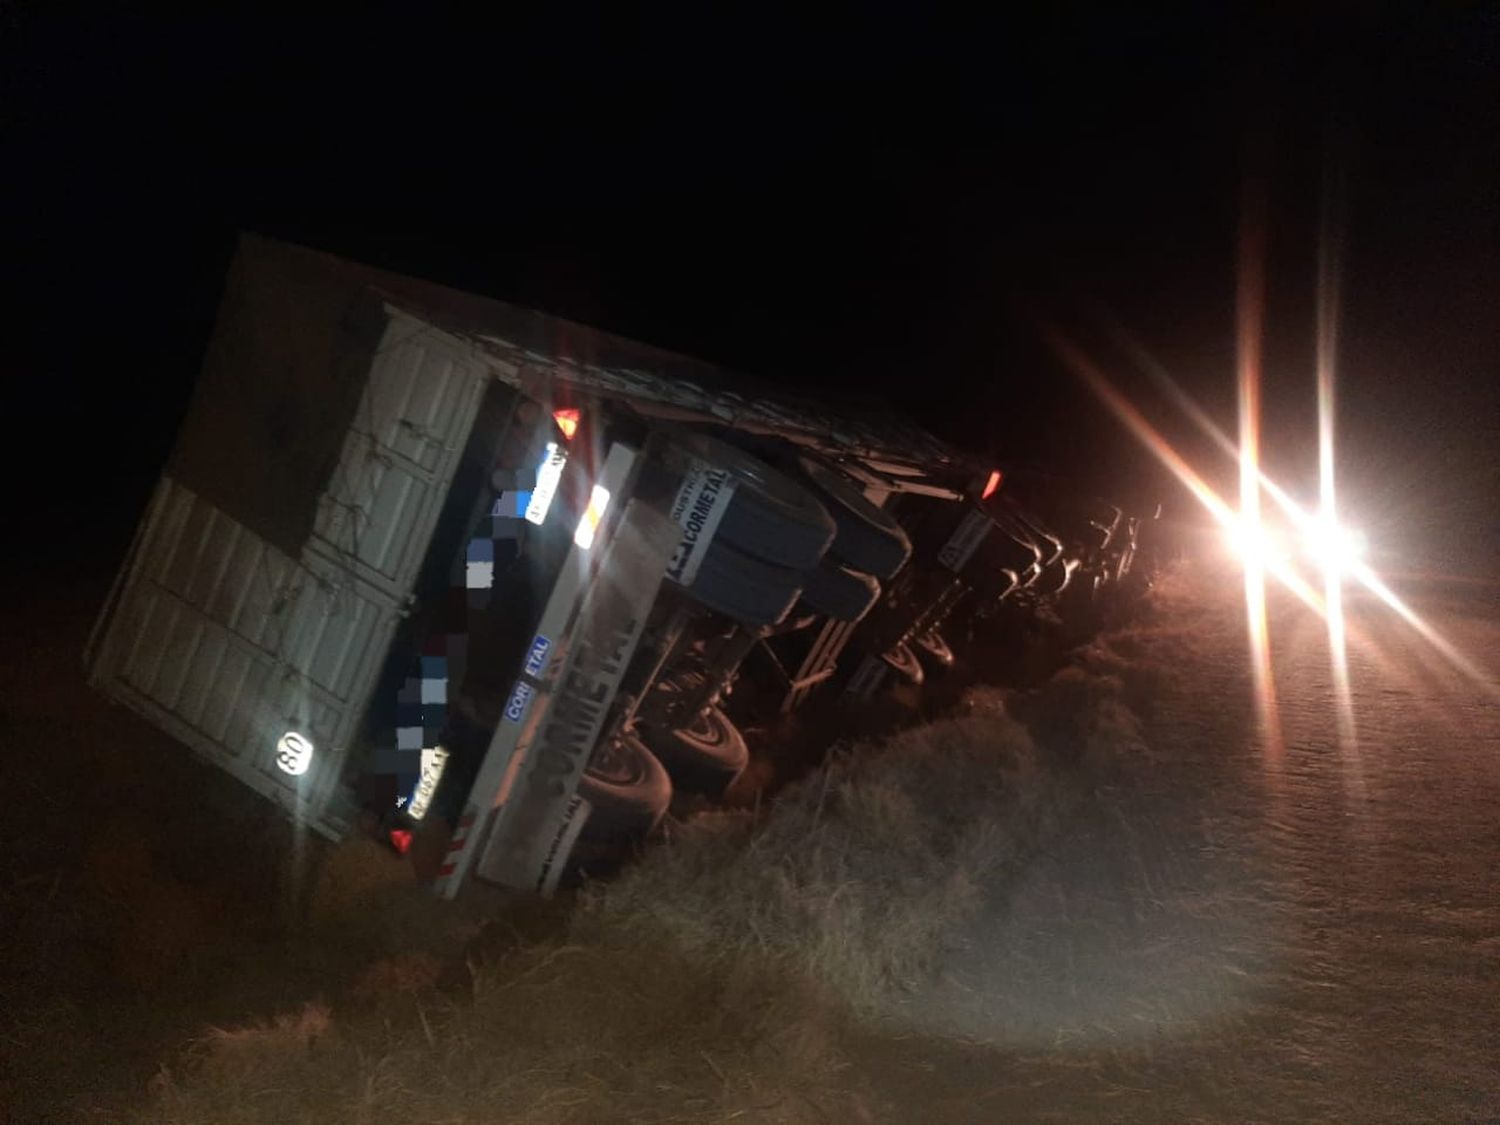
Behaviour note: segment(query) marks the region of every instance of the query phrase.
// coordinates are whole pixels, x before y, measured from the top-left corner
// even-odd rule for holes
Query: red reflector
[[[565,440],[571,440],[574,436],[580,423],[580,411],[575,408],[555,410],[553,416],[556,423],[563,435]]]
[[[997,491],[1003,480],[1003,473],[998,469],[991,472],[985,485],[982,494],[981,499],[988,499]]]
[[[406,855],[411,847],[413,836],[412,831],[404,829],[393,829],[388,833],[390,842],[397,852],[402,855]]]

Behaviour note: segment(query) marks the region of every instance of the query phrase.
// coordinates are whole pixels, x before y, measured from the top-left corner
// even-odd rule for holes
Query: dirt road
[[[879,1053],[878,1081],[907,1113],[942,1122],[1117,1121],[1500,1122],[1500,702],[1450,667],[1372,598],[1352,603],[1350,664],[1358,748],[1340,751],[1324,625],[1288,596],[1272,596],[1270,630],[1282,745],[1267,744],[1257,733],[1241,603],[1232,575],[1201,572],[1170,594],[1157,623],[1113,638],[1096,664],[1119,672],[1145,744],[1116,762],[1089,765],[1087,806],[1015,883],[990,888],[986,907],[931,989],[901,1001],[890,1023],[912,1037]],[[1500,613],[1490,600],[1420,604],[1431,623],[1494,676],[1500,665]]]

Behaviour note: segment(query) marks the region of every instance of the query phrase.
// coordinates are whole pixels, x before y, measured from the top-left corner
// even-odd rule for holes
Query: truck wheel
[[[832,516],[807,487],[746,452],[706,434],[689,432],[674,439],[683,451],[709,465],[727,471],[738,483],[718,526],[716,539],[732,545],[760,560],[795,570],[809,569],[819,561],[835,537],[836,526]]]
[[[912,545],[906,533],[890,514],[872,502],[842,474],[818,461],[805,456],[799,458],[797,464],[801,472],[813,485],[836,523],[836,533],[828,553],[858,571],[863,571],[881,580],[889,579],[900,570],[912,553]]]
[[[898,674],[914,685],[921,685],[925,678],[924,671],[918,659],[909,645],[903,642],[881,654],[881,659]]]
[[[879,582],[869,574],[825,560],[822,564],[803,573],[802,603],[809,609],[840,621],[854,622],[863,618],[879,599],[881,588]]]
[[[698,572],[685,587],[687,593],[701,604],[738,622],[753,627],[778,624],[784,619],[801,591],[803,576],[797,572],[753,557],[716,539],[705,549]]]
[[[951,668],[956,661],[950,646],[940,633],[934,629],[915,638],[912,643],[919,656],[925,656],[935,665],[944,669]]]
[[[719,798],[743,772],[749,760],[748,749],[740,731],[718,707],[710,706],[685,726],[674,730],[648,731],[645,735],[648,745],[665,766],[677,789]]]
[[[991,528],[961,573],[972,584],[979,584],[999,573],[1009,573],[1019,576],[1025,574],[1030,567],[1042,558],[1041,549],[1029,535],[1013,523],[990,515]]]
[[[640,739],[630,734],[623,734],[597,750],[580,780],[578,794],[590,802],[593,809],[583,830],[585,835],[596,841],[615,841],[646,836],[656,828],[670,804],[672,788],[667,771]]]

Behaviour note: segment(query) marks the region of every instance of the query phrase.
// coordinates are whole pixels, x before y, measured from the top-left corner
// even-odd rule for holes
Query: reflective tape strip
[[[581,518],[575,531],[574,542],[578,547],[585,549],[591,548],[599,525],[608,506],[610,498],[610,491],[596,484],[592,490],[590,501]]]

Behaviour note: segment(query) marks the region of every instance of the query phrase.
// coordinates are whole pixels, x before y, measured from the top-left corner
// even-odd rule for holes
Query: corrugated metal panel
[[[140,565],[126,584],[95,663],[94,682],[228,771],[311,822],[333,832],[325,806],[337,786],[350,743],[397,618],[391,601],[327,560],[311,556],[298,563],[285,557],[189,491],[163,477],[137,557]],[[294,778],[276,767],[276,741],[289,729],[305,734],[316,747],[310,771]]]
[[[232,774],[331,835],[343,830],[334,809],[344,765],[403,604],[422,560],[489,375],[468,349],[407,315],[393,312],[369,377],[358,420],[346,437],[340,469],[320,500],[317,532],[296,560],[227,514],[166,475],[161,480],[92,653],[91,681]],[[296,778],[277,768],[277,742],[287,731],[298,731],[315,745],[311,769]]]
[[[318,508],[312,550],[346,559],[361,578],[399,598],[409,590],[428,543],[436,517],[476,413],[488,369],[457,342],[404,314],[393,311],[354,424],[347,436],[338,469]]]

